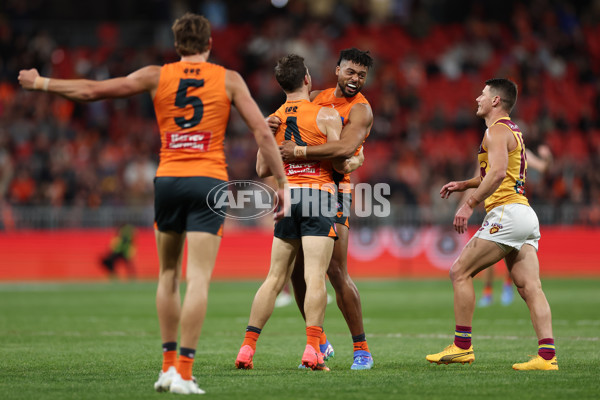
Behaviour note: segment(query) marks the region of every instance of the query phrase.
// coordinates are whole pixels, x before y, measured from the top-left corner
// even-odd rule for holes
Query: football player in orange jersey
[[[344,126],[339,141],[316,146],[301,146],[291,141],[284,142],[280,148],[284,161],[303,159],[317,160],[342,157],[347,158],[362,150],[362,145],[368,136],[373,123],[373,114],[369,103],[360,92],[364,85],[373,60],[368,51],[351,48],[341,51],[336,67],[337,85],[333,88],[311,92],[311,100],[320,105],[334,108],[340,113]],[[362,316],[362,310],[359,292],[347,271],[347,257],[351,195],[350,174],[338,175],[334,176],[338,189],[338,213],[336,217],[336,225],[338,236],[327,273],[331,283],[335,290],[337,303],[346,321],[352,336],[354,355],[351,370],[372,369],[373,359],[366,340]],[[302,279],[302,258],[298,257],[292,279],[296,300],[301,312],[305,290]],[[327,358],[333,355],[333,349],[324,333],[321,342],[321,349]],[[268,122],[272,130],[279,124],[278,119],[270,118]]]
[[[280,208],[275,215],[276,221],[282,218],[288,206],[284,201],[287,181],[276,143],[258,107],[239,73],[208,62],[212,41],[209,21],[202,16],[188,13],[175,21],[172,27],[175,39],[175,47],[181,58],[179,62],[157,66],[146,66],[126,76],[100,81],[77,79],[59,79],[40,77],[36,69],[20,71],[18,79],[23,88],[58,94],[75,101],[89,101],[130,96],[148,91],[153,100],[161,137],[160,161],[155,182],[155,232],[160,268],[156,301],[163,348],[163,367],[154,386],[157,391],[167,391],[183,394],[204,393],[191,375],[195,352],[205,316],[209,283],[220,243],[224,216],[211,210],[217,198],[207,196],[212,188],[224,191],[227,178],[223,142],[231,105],[236,107],[253,133],[265,162],[277,180]],[[182,272],[181,263],[185,239],[188,243],[187,272],[187,288],[185,298],[181,305],[179,285]],[[177,339],[180,330],[180,355],[177,360]]]
[[[301,245],[304,250],[304,277],[306,294],[303,306],[305,313],[307,341],[301,365],[314,370],[328,370],[319,347],[327,299],[325,277],[336,237],[334,217],[336,211],[334,205],[335,195],[332,165],[341,172],[350,172],[351,165],[358,166],[358,162],[342,160],[333,163],[327,160],[286,163],[285,168],[288,177],[292,199],[290,213],[275,225],[274,236],[269,274],[255,295],[245,337],[235,362],[236,368],[251,370],[258,337],[273,311],[276,298],[291,275],[294,260]],[[289,55],[279,60],[275,69],[276,79],[286,94],[286,102],[274,113],[282,122],[275,136],[277,143],[289,138],[303,145],[318,144],[338,140],[342,125],[339,113],[332,108],[320,106],[311,102],[309,96],[311,80],[303,58],[297,55]],[[257,160],[257,173],[261,178],[271,175],[259,149]]]
[[[527,169],[526,151],[520,129],[509,117],[517,99],[517,85],[506,79],[491,79],[486,81],[482,93],[476,100],[478,104],[477,115],[484,119],[487,127],[479,151],[480,176],[465,181],[449,182],[440,189],[441,198],[446,198],[454,192],[461,192],[471,188],[476,189],[457,212],[454,219],[454,228],[460,234],[467,232],[467,222],[477,204],[484,202],[487,213],[482,225],[464,248],[449,271],[454,291],[455,337],[454,342],[438,353],[425,356],[428,361],[436,363],[471,363],[475,359],[471,338],[472,322],[475,305],[473,278],[479,272],[504,259],[520,295],[526,302],[538,341],[538,355],[526,362],[513,364],[514,370],[558,370],[553,336],[550,307],[541,286],[537,253],[540,235],[538,218],[525,196],[524,187]]]

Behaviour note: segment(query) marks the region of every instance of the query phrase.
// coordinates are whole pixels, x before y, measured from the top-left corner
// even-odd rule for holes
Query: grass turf
[[[351,371],[352,349],[351,339],[341,314],[334,303],[328,306],[324,328],[337,354],[327,363],[331,372],[302,371],[297,369],[305,344],[304,325],[295,306],[276,309],[261,336],[254,360],[255,370],[235,370],[234,361],[243,338],[251,302],[260,282],[213,282],[209,298],[209,308],[199,345],[194,372],[208,397],[219,399],[255,398],[262,399],[461,399],[465,397],[476,399],[595,399],[599,397],[598,378],[600,371],[600,280],[544,280],[544,289],[551,305],[560,370],[551,372],[518,372],[511,369],[512,363],[525,361],[537,351],[537,343],[525,303],[517,298],[511,306],[501,306],[498,301],[487,309],[476,308],[473,331],[476,360],[472,365],[434,365],[425,361],[426,354],[440,351],[451,342],[454,327],[451,284],[447,281],[359,281],[367,339],[376,362],[372,371]],[[0,398],[5,399],[136,399],[172,398],[177,395],[155,393],[152,387],[161,364],[160,339],[154,303],[155,282],[132,283],[46,284],[0,284],[0,336],[2,340],[0,363]]]

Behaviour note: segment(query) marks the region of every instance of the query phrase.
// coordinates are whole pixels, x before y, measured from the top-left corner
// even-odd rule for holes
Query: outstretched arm
[[[24,70],[20,70],[18,78],[19,82],[24,89],[31,90],[41,90],[57,94],[74,101],[85,102],[111,98],[116,98],[127,97],[147,91],[149,91],[153,98],[160,78],[161,66],[147,66],[136,71],[126,76],[99,81],[80,79],[58,79],[41,77],[36,69]]]

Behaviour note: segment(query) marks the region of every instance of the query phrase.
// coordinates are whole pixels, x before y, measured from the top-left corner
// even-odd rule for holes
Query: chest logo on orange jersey
[[[313,162],[297,163],[298,162],[290,163],[285,163],[285,170],[287,176],[299,175],[308,176],[319,176],[321,171],[320,166],[320,162],[316,161],[317,162]]]
[[[208,151],[212,132],[206,131],[195,131],[191,132],[165,132],[165,144],[167,149],[180,150],[192,150],[201,152]]]

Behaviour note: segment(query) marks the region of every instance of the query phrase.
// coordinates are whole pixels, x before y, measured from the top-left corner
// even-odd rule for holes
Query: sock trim
[[[262,329],[252,326],[248,325],[246,328],[246,332],[254,332],[261,335]]]
[[[162,348],[163,352],[174,351],[178,350],[177,349],[177,342],[167,342],[162,344]]]
[[[181,347],[180,350],[180,356],[186,357],[193,360],[195,358],[195,354],[196,350],[194,349]]]
[[[355,336],[352,336],[353,343],[366,341],[366,336],[364,332],[360,334]]]

